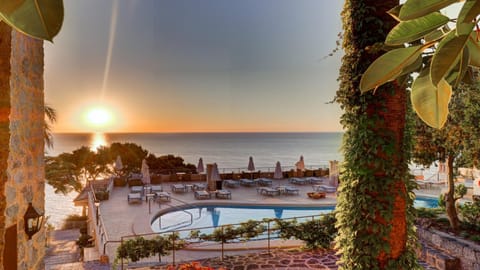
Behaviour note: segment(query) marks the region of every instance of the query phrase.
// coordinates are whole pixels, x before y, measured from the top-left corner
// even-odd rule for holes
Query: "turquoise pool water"
[[[154,232],[161,232],[184,229],[190,229],[213,226],[215,227],[227,224],[234,224],[244,222],[248,220],[261,220],[265,218],[288,218],[317,215],[331,212],[336,207],[332,206],[300,207],[292,206],[223,206],[214,205],[210,206],[206,206],[192,207],[174,211],[164,214],[154,220],[152,224],[152,228]],[[414,204],[415,207],[422,207],[431,208],[438,206],[438,199],[434,198],[421,197],[417,197]]]

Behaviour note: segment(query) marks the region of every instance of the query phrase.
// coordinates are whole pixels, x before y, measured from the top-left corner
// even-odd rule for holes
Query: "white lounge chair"
[[[137,202],[142,203],[142,198],[141,193],[129,193],[127,197],[127,199],[128,203]]]

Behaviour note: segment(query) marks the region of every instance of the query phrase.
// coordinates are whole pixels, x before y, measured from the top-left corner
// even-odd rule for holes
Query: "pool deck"
[[[284,194],[272,196],[264,195],[257,192],[257,187],[252,187],[238,186],[235,188],[228,188],[231,192],[231,199],[216,199],[214,195],[209,199],[205,199],[199,200],[195,198],[194,192],[190,190],[184,193],[175,193],[170,190],[171,183],[163,183],[163,190],[169,192],[171,196],[171,202],[154,203],[154,201],[146,202],[144,197],[141,202],[128,203],[127,197],[130,192],[129,186],[121,187],[114,187],[108,200],[100,202],[99,213],[108,241],[120,241],[121,237],[154,233],[151,227],[151,223],[158,214],[172,208],[185,205],[206,205],[210,204],[219,205],[276,205],[309,206],[336,205],[336,193],[327,193],[326,198],[320,199],[312,199],[307,196],[307,192],[312,192],[313,188],[311,184],[305,185],[295,185],[288,183],[288,179],[273,180],[273,187],[286,185],[298,187],[299,191],[298,195],[288,195]],[[113,262],[118,243],[108,243],[105,248],[111,262]],[[197,257],[204,258],[218,256],[218,251],[210,254],[212,251],[206,250],[199,247]],[[438,196],[440,189],[420,190],[416,195],[425,195]],[[178,252],[177,259],[182,260],[197,259],[190,257],[192,252]],[[292,242],[286,243],[279,241],[271,244],[274,246],[291,245],[301,245],[297,242]],[[245,251],[232,244],[230,249],[245,253]],[[103,247],[99,247],[99,253],[103,254]],[[199,182],[188,182],[187,184],[191,185]]]
[[[194,192],[190,190],[184,193],[175,193],[170,190],[171,183],[163,183],[163,190],[169,192],[171,196],[171,201],[159,203],[151,202],[146,202],[144,198],[141,203],[139,202],[128,203],[127,197],[130,192],[129,186],[121,187],[114,187],[108,200],[100,202],[99,211],[100,217],[104,225],[106,231],[107,237],[110,241],[121,240],[121,236],[126,236],[153,233],[150,225],[153,219],[160,213],[169,209],[184,205],[206,205],[210,204],[221,205],[290,205],[294,206],[333,205],[337,202],[335,193],[328,193],[325,199],[312,199],[308,197],[306,193],[313,191],[312,185],[291,185],[287,179],[273,180],[272,187],[288,185],[297,187],[299,190],[299,195],[287,195],[285,194],[273,196],[264,195],[257,192],[257,187],[250,187],[238,186],[234,188],[228,188],[231,192],[231,199],[216,199],[214,195],[209,199],[205,199],[199,200],[195,198]],[[189,185],[201,182],[188,182]]]

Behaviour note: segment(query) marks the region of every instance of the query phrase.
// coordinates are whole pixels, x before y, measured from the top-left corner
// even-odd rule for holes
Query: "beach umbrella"
[[[283,178],[283,174],[280,162],[278,161],[277,161],[274,174],[273,178],[276,179],[281,179]]]
[[[214,163],[213,166],[212,179],[212,180],[217,181],[221,181],[221,177],[220,176],[218,167],[217,163]]]
[[[254,163],[253,161],[253,157],[251,156],[250,155],[247,169],[250,171],[254,171],[255,169]]]
[[[204,172],[204,169],[203,160],[204,159],[200,158],[199,159],[197,167],[197,173],[200,174]]]
[[[117,155],[117,156],[114,166],[114,170],[117,171],[121,171],[123,169],[123,165],[120,155]]]
[[[247,168],[249,172],[250,170],[251,174],[251,178],[253,178],[253,171],[255,171],[255,165],[254,167],[253,157],[251,156],[250,155],[248,164]]]
[[[149,169],[148,165],[145,159],[143,159],[141,169],[142,177],[142,181],[144,185],[149,185],[151,182],[150,176]]]
[[[305,169],[305,167],[303,155],[301,155],[300,158],[301,159],[297,162],[295,164],[297,170],[304,171]]]

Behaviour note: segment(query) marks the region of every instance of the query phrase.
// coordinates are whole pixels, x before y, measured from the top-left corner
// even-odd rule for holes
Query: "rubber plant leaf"
[[[419,39],[449,22],[449,18],[445,16],[438,12],[434,12],[425,16],[415,19],[406,21],[402,21],[395,26],[389,33],[386,38],[385,44],[393,46],[411,42]]]
[[[64,10],[62,0],[10,0],[4,1],[0,4],[0,18],[13,28],[27,35],[37,38],[51,41],[56,36],[60,30],[63,22]]]
[[[445,36],[445,32],[441,29],[437,29],[425,35],[424,38],[425,42],[431,42],[436,41],[444,37]]]
[[[442,128],[446,121],[448,116],[448,106],[452,93],[451,86],[443,78],[439,83],[437,87],[433,85],[429,77],[429,69],[425,68],[415,80],[412,85],[411,96],[411,100],[414,110],[423,122],[432,127],[438,129]]]
[[[457,0],[407,0],[403,5],[400,11],[399,16],[400,20],[404,21],[418,18],[433,12],[438,11],[443,8],[448,6],[459,1]]]
[[[460,82],[462,82],[465,75],[468,69],[469,60],[470,56],[469,52],[468,47],[464,47],[463,51],[457,59],[454,68],[453,67],[447,76],[446,75],[446,80],[452,87],[456,87],[458,86]]]
[[[436,86],[442,78],[444,78],[454,65],[456,60],[459,56],[463,49],[467,40],[469,35],[465,35],[457,36],[455,30],[452,30],[439,42],[438,47],[432,58],[430,69],[432,83]]]
[[[470,57],[470,62],[469,64],[476,67],[480,67],[480,42],[478,38],[477,40],[477,34],[476,32],[472,32],[469,37],[467,41],[467,45],[469,49]]]
[[[400,21],[399,16],[398,18],[401,9],[403,5],[404,4],[400,4],[386,12],[391,16],[395,19],[395,20]]]
[[[457,28],[459,24],[467,23],[471,23],[476,17],[480,12],[480,1],[474,0],[467,0],[463,5],[458,16],[457,21]]]
[[[410,47],[395,49],[384,54],[378,58],[370,65],[362,76],[360,83],[360,89],[362,93],[369,91],[385,83],[393,80],[397,77],[401,75],[404,68],[416,62],[424,49],[426,45],[419,45]]]

